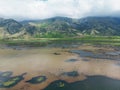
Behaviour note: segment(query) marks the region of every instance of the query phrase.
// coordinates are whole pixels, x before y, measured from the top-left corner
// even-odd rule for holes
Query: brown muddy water
[[[118,83],[113,86],[118,85],[119,87],[116,86],[117,90],[119,90],[120,88],[120,51],[112,47],[102,47],[87,45],[82,45],[78,47],[62,48],[57,47],[55,48],[51,47],[37,48],[24,48],[20,49],[6,48],[0,48],[0,90],[71,90],[71,89],[62,88],[67,84],[65,83],[69,83],[72,85],[70,86],[74,85],[75,88],[73,90],[90,90],[92,89],[86,87],[91,87],[91,81],[90,83],[86,83],[90,80],[96,82],[96,83],[100,81],[104,82],[104,80],[108,83],[106,78],[107,78],[112,80],[116,80],[115,83],[117,82]],[[54,82],[59,84],[55,84],[61,88],[45,88],[54,83]],[[105,89],[97,89],[100,90],[106,90],[110,86],[105,86]],[[83,83],[81,82],[84,82],[84,87],[86,88],[82,88]],[[77,84],[80,80],[80,82],[77,87],[76,82]],[[101,81],[102,79],[100,78],[105,78]],[[81,87],[78,87],[78,86],[82,85]],[[8,74],[3,74],[3,73],[7,73]],[[110,90],[114,90],[116,89],[112,89]],[[87,79],[88,81],[85,82]],[[75,83],[73,84],[71,84],[71,83]]]

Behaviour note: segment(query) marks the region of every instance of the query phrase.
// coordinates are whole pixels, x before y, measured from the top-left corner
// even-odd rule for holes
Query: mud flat
[[[119,62],[120,64],[119,57],[119,50],[116,51],[115,48],[111,47],[105,48],[107,47],[102,47],[87,45],[80,45],[79,47],[67,48],[61,48],[57,47],[55,48],[51,47],[39,48],[20,49],[4,48],[5,49],[0,48],[0,71],[3,72],[9,71],[12,72],[12,76],[10,73],[10,77],[20,76],[24,73],[27,73],[21,78],[24,78],[15,85],[8,88],[4,87],[0,88],[0,90],[48,90],[52,90],[50,89],[46,89],[46,87],[48,87],[52,83],[56,81],[62,80],[63,81],[57,86],[64,87],[64,83],[61,83],[64,82],[72,86],[72,85],[77,88],[76,90],[78,90],[78,87],[74,83],[79,81],[80,83],[77,85],[83,85],[82,82],[87,86],[81,90],[88,90],[90,89],[86,89],[88,85],[92,85],[85,80],[87,80],[91,82],[93,81],[95,83],[99,82],[101,77],[103,78],[107,78],[107,81],[109,79],[115,83],[114,80],[120,80],[120,67]],[[108,58],[92,57],[95,56],[96,54],[97,56],[101,55],[105,57],[110,57]],[[112,54],[115,57],[111,59],[111,57],[107,56]],[[68,89],[64,89],[61,88],[57,90],[70,90]],[[96,79],[93,79],[97,77],[95,76],[100,76]],[[108,84],[103,84],[107,87]],[[102,90],[107,90],[107,88],[106,88]],[[76,52],[71,52],[71,51],[75,51]],[[103,81],[104,83],[104,79],[102,79]],[[120,87],[115,86],[118,88]],[[116,54],[117,51],[117,56]],[[92,56],[91,55],[92,52]]]

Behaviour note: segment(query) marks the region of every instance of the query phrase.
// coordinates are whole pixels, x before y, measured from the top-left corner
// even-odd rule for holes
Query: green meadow
[[[116,46],[120,46],[120,36],[82,36],[80,37],[74,37],[58,38],[37,38],[21,39],[20,38],[14,39],[1,39],[0,42],[1,44],[12,45],[24,45],[39,46],[45,46],[49,44],[53,44],[55,43],[60,44],[75,43],[89,44],[98,45],[105,45]]]

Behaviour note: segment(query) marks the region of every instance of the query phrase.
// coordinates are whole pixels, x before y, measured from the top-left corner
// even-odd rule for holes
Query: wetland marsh
[[[0,51],[0,90],[97,90],[119,90],[120,88],[120,50],[119,46],[96,45],[94,45],[77,43],[70,43],[72,44],[66,43],[68,44],[51,44],[47,46],[43,47],[39,47],[17,46],[11,46],[5,45],[7,46],[1,46]]]

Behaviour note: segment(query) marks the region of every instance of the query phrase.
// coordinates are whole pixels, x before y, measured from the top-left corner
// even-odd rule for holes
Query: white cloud
[[[119,15],[120,11],[120,4],[119,6],[120,0],[0,0],[0,17],[8,18],[21,19],[40,19],[52,17],[57,16],[63,16],[75,18],[79,18],[89,16],[109,16]]]

